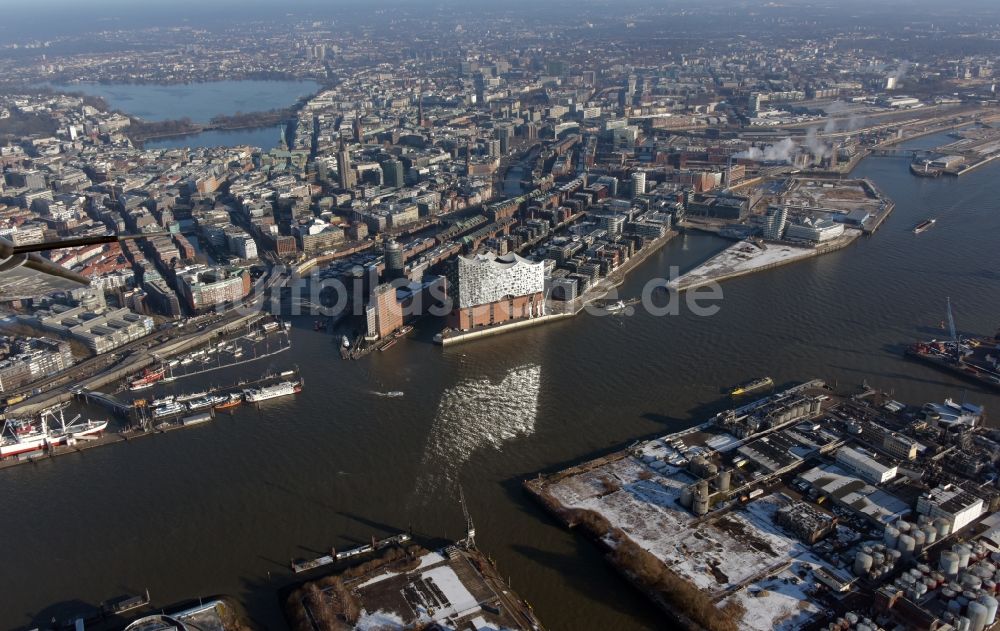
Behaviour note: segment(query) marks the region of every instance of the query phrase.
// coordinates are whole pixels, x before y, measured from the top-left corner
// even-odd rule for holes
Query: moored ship
[[[267,386],[260,388],[250,388],[244,390],[244,399],[251,403],[263,401],[300,392],[302,388],[300,383],[296,382],[285,381],[271,386]]]
[[[0,458],[4,458],[47,449],[54,446],[69,444],[78,439],[88,439],[101,434],[108,426],[108,421],[93,421],[79,422],[79,415],[68,423],[64,420],[63,413],[64,405],[44,410],[37,422],[25,419],[13,419],[7,420],[0,431]]]
[[[129,389],[135,391],[150,388],[157,382],[163,379],[165,375],[165,369],[161,367],[158,369],[146,369],[142,375],[132,380],[129,384]]]
[[[231,393],[225,399],[214,406],[214,409],[219,410],[232,408],[241,405],[243,398],[240,393]]]
[[[755,379],[732,387],[729,392],[730,396],[742,396],[757,391],[773,387],[773,381],[771,377],[767,376]]]

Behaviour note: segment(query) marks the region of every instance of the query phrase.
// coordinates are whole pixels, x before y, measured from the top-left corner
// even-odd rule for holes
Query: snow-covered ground
[[[731,276],[740,275],[760,270],[767,267],[816,256],[817,252],[815,248],[769,243],[763,248],[746,241],[741,241],[730,246],[701,265],[669,282],[668,286],[677,289],[683,289],[695,287]],[[853,240],[861,234],[858,230],[848,228],[838,240]]]
[[[694,516],[676,501],[682,489],[696,480],[683,471],[665,475],[653,473],[640,460],[628,457],[581,474],[568,477],[547,488],[563,506],[593,510],[621,529],[634,541],[701,589],[721,597],[741,600],[748,611],[745,628],[772,629],[796,621],[801,622],[820,610],[815,603],[810,602],[805,590],[817,581],[811,576],[812,568],[824,564],[806,546],[775,524],[774,515],[789,499],[779,495],[764,496],[744,506],[693,525]],[[641,454],[648,455],[660,449],[647,449],[644,444]],[[799,578],[794,572],[806,572],[805,579]]]

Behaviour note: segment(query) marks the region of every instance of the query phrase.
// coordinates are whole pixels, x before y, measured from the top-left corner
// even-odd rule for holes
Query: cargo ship
[[[931,227],[936,223],[936,219],[927,219],[914,227],[913,231],[915,234],[919,234],[925,231]]]
[[[38,422],[24,419],[8,419],[0,430],[0,458],[4,458],[46,449],[55,446],[68,444],[77,439],[85,439],[101,434],[107,427],[108,421],[89,421],[78,423],[79,415],[67,424],[63,418],[62,411],[65,406],[59,406],[43,412]],[[52,425],[49,424],[49,416],[53,421]],[[58,410],[59,416],[54,415]]]
[[[947,301],[947,323],[950,340],[932,340],[908,345],[905,351],[906,355],[926,362],[996,389],[1000,389],[1000,331],[991,339],[985,337],[979,338],[963,338],[957,334],[949,297]]]
[[[731,388],[729,394],[734,397],[749,394],[753,392],[770,388],[774,385],[771,377],[761,377],[735,386]]]
[[[299,393],[302,388],[300,383],[294,382],[286,381],[273,385],[260,388],[250,388],[244,390],[244,399],[248,402],[252,403],[259,402],[283,396]]]
[[[154,369],[156,370],[146,368],[142,375],[132,380],[128,386],[130,390],[135,391],[150,388],[157,382],[163,379],[165,375],[165,368]]]

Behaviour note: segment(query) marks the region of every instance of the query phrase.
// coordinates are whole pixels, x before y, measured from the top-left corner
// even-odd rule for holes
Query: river
[[[254,619],[267,628],[283,628],[276,589],[290,581],[289,558],[312,556],[410,526],[425,541],[461,537],[464,526],[457,490],[460,483],[477,528],[477,541],[551,630],[664,629],[659,613],[612,571],[588,541],[561,528],[528,500],[518,486],[523,478],[611,450],[639,437],[681,429],[720,409],[720,387],[768,373],[781,383],[819,377],[844,385],[867,382],[911,403],[961,396],[1000,410],[1000,397],[901,356],[901,344],[939,333],[947,296],[952,300],[959,330],[983,334],[995,332],[1000,301],[1000,163],[959,178],[920,179],[909,176],[905,159],[868,158],[855,173],[872,178],[896,203],[896,210],[876,234],[838,252],[725,283],[721,310],[715,315],[581,317],[445,349],[430,344],[431,330],[354,363],[337,359],[334,335],[313,331],[309,317],[295,318],[291,352],[208,379],[219,383],[296,363],[307,380],[301,395],[220,416],[210,424],[0,471],[5,481],[0,527],[7,540],[0,583],[2,628],[43,622],[76,606],[148,588],[159,605],[201,595],[228,593],[243,599]],[[666,274],[671,265],[687,270],[725,246],[725,241],[705,234],[678,237],[636,269],[622,288],[622,296],[636,296],[648,279]],[[930,216],[939,222],[924,234],[914,235],[911,227]],[[403,390],[404,398],[384,398],[376,393]]]

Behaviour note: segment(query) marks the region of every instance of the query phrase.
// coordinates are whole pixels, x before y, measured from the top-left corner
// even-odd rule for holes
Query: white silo
[[[925,545],[928,546],[932,545],[937,539],[938,533],[936,528],[931,525],[926,525],[923,529],[925,536]]]
[[[898,539],[897,548],[905,556],[910,556],[913,554],[915,547],[915,538],[907,534],[901,534]]]
[[[993,625],[996,620],[998,605],[997,599],[989,595],[984,595],[977,600],[987,608],[987,614],[986,625],[988,626]]]
[[[978,602],[974,601],[969,603],[967,610],[967,616],[971,622],[970,631],[983,631],[985,627],[988,614],[988,610],[986,606]]]
[[[965,568],[968,566],[971,553],[971,549],[967,545],[961,544],[956,544],[951,548],[959,557],[959,568]]]
[[[898,538],[900,531],[896,528],[892,526],[887,526],[884,531],[883,536],[883,541],[885,545],[891,548],[895,548],[897,544]]]
[[[938,538],[940,539],[946,537],[950,534],[951,530],[951,523],[946,519],[939,517],[933,521],[935,527],[938,531]]]
[[[953,577],[957,575],[959,571],[959,558],[958,554],[952,551],[945,551],[941,553],[939,560],[939,568],[947,577]]]
[[[871,570],[873,562],[872,556],[862,551],[860,551],[856,554],[853,567],[855,575],[861,577],[866,575]]]

